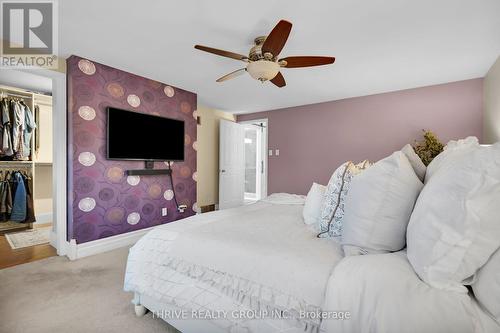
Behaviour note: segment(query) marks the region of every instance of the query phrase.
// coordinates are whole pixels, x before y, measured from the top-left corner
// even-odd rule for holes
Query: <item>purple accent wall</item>
[[[269,120],[269,149],[280,149],[280,155],[269,157],[268,193],[283,192],[306,194],[313,182],[327,184],[332,172],[342,163],[349,160],[360,161],[366,159],[376,161],[384,157],[421,137],[421,129],[433,130],[445,144],[449,139],[457,139],[472,135],[482,138],[483,78],[387,93],[277,110],[241,115],[237,116],[238,121],[266,118]]]
[[[75,238],[78,244],[173,221],[193,215],[196,208],[196,115],[197,101],[196,94],[72,55],[67,61],[68,105],[68,239]],[[178,202],[189,207],[185,214],[178,213],[172,196],[171,186],[167,176],[139,176],[127,177],[123,171],[130,169],[144,169],[144,162],[132,161],[114,161],[106,159],[106,110],[107,106],[181,120],[185,120],[185,161],[173,163],[173,178]],[[161,217],[161,207],[168,207],[168,216]],[[134,133],[134,128],[130,128],[130,136],[147,135],[147,133]],[[167,168],[163,162],[155,162],[155,168]]]

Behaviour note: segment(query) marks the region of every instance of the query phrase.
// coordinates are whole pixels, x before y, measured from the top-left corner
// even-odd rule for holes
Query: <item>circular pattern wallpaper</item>
[[[135,186],[139,184],[140,180],[140,176],[128,176],[127,179],[127,183],[132,186]]]
[[[123,96],[124,96],[124,91],[123,87],[119,84],[115,82],[108,83],[106,88],[110,96],[114,97],[115,98],[119,98]]]
[[[158,184],[152,184],[148,189],[148,193],[151,198],[156,199],[160,197],[162,193],[162,187]]]
[[[89,212],[93,210],[95,208],[96,204],[96,203],[95,199],[88,197],[81,199],[78,205],[78,207],[81,211],[85,212]]]
[[[138,224],[141,218],[139,213],[136,212],[132,212],[134,213],[129,214],[127,218],[127,223],[131,225],[135,225]]]
[[[96,112],[95,109],[89,106],[82,106],[78,109],[78,113],[81,118],[88,121],[94,120],[96,116]]]
[[[166,86],[164,89],[164,91],[165,95],[171,98],[172,97],[175,95],[175,92],[173,88],[169,86]]]
[[[136,95],[132,94],[127,97],[127,101],[129,105],[135,108],[137,108],[141,103],[140,98]]]
[[[174,192],[170,189],[166,191],[165,190],[164,197],[165,199],[169,201],[173,199],[174,197]]]
[[[196,203],[196,144],[197,114],[196,94],[106,66],[72,55],[68,60],[68,97],[70,101],[68,135],[69,145],[72,149],[69,156],[72,169],[68,181],[73,197],[70,201],[68,232],[70,237],[81,243],[170,222],[193,215],[199,210]],[[180,214],[175,207],[174,194],[169,177],[165,175],[151,176],[127,176],[126,170],[144,169],[144,161],[108,160],[106,156],[106,107],[111,107],[169,118],[183,120],[185,124],[185,160],[171,163],[176,198],[180,204],[185,204],[191,208]],[[168,168],[168,163],[156,162],[155,169]],[[134,132],[134,128],[130,128],[130,136],[149,134]],[[168,216],[161,216],[161,211],[165,206],[168,211]]]
[[[87,75],[91,75],[95,74],[96,70],[96,68],[94,64],[90,61],[85,59],[81,59],[78,63],[78,67],[81,71],[82,72]]]
[[[83,152],[79,154],[78,160],[81,165],[86,166],[92,166],[96,161],[96,157],[93,153],[89,152]]]

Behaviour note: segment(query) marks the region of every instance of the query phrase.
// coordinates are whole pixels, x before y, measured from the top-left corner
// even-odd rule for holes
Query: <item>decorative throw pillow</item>
[[[477,137],[471,137],[455,141],[453,140],[448,142],[444,149],[442,153],[435,157],[429,166],[427,167],[425,179],[426,184],[435,172],[436,173],[446,159],[448,155],[452,154],[458,151],[462,151],[464,152],[475,149],[480,146]]]
[[[476,272],[500,246],[500,172],[500,142],[490,147],[482,147],[476,144],[452,146],[443,153],[442,160],[434,160],[429,167],[436,162],[439,166],[428,180],[415,206],[407,232],[407,250],[408,258],[419,277],[435,288],[466,293],[467,289],[463,286]]]
[[[406,229],[416,200],[424,184],[418,178],[404,153],[399,151],[376,163],[367,170],[353,179],[351,184],[343,222],[342,244],[345,254],[362,254],[392,252],[401,250],[405,245]]]
[[[406,144],[401,150],[405,155],[408,159],[414,170],[419,179],[423,182],[425,178],[426,170],[427,168],[420,158],[416,153],[413,147],[409,144]]]
[[[320,215],[320,211],[326,186],[315,183],[313,183],[307,195],[304,206],[303,211],[303,215],[304,223],[308,225],[313,225],[318,223],[318,219]]]
[[[339,237],[342,233],[342,221],[344,214],[345,199],[349,190],[350,184],[353,177],[367,168],[371,165],[369,161],[364,161],[356,165],[350,161],[343,164],[334,172],[329,181],[324,196],[321,211],[318,237],[322,238],[327,237]]]
[[[475,296],[479,303],[490,312],[490,313],[500,324],[500,248],[490,257],[488,261],[478,272],[476,281],[471,285]]]

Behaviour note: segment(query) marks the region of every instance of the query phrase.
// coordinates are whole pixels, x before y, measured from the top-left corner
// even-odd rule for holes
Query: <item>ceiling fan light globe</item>
[[[280,65],[276,62],[264,60],[261,60],[249,63],[247,67],[247,71],[251,76],[253,78],[261,81],[265,81],[273,79],[278,73],[280,69]]]

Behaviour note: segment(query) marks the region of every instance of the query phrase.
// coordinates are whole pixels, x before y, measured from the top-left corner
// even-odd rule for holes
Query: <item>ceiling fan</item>
[[[250,50],[248,56],[200,45],[195,45],[196,49],[222,56],[243,61],[249,63],[246,67],[232,72],[216,80],[218,82],[223,82],[241,75],[248,72],[252,78],[256,79],[262,82],[269,81],[280,88],[286,85],[285,79],[280,72],[280,68],[294,68],[316,66],[331,64],[335,61],[335,57],[317,56],[294,56],[282,58],[277,58],[286,43],[293,24],[285,20],[280,20],[268,36],[261,36],[254,39],[255,44]]]

